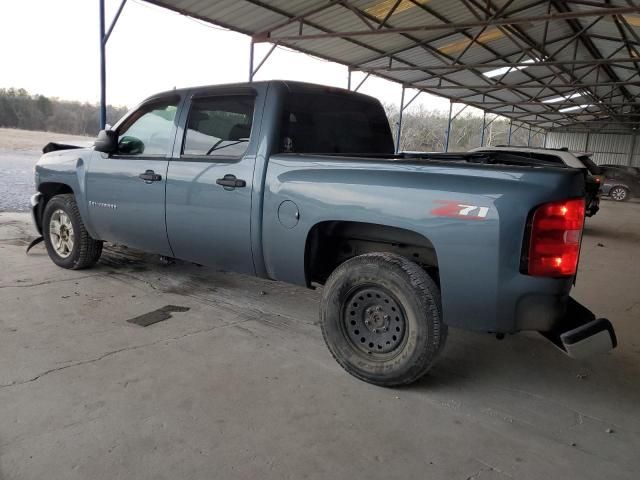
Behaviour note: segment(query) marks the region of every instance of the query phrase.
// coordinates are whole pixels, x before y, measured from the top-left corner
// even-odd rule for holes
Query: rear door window
[[[241,158],[247,150],[252,128],[255,97],[250,95],[235,95],[233,96],[218,96],[193,99],[187,122],[187,126],[182,149],[182,156],[228,157]]]

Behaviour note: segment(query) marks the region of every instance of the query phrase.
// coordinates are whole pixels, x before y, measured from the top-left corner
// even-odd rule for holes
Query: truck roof
[[[214,84],[186,87],[178,89],[174,89],[156,93],[146,98],[144,102],[157,97],[161,97],[175,93],[182,93],[191,90],[207,90],[216,89],[253,88],[257,86],[270,85],[283,85],[289,92],[304,93],[342,93],[378,101],[375,97],[343,88],[306,82],[285,80],[267,80],[265,81],[243,82],[219,84]]]

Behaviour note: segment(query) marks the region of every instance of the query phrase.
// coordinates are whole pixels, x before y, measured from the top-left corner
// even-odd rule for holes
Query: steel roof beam
[[[494,86],[478,85],[470,85],[463,88],[461,87],[450,85],[440,85],[426,86],[440,89],[441,90],[470,89],[482,91],[486,90],[509,90],[513,88],[524,89],[537,89],[542,86],[538,83],[534,84],[524,83],[515,83],[513,84],[502,84]],[[621,81],[619,82],[588,82],[576,84],[557,83],[545,85],[542,85],[546,88],[571,88],[573,89],[587,87],[607,87],[623,85],[632,86],[640,86],[640,81],[633,81],[629,82]],[[561,93],[571,93],[569,91]],[[418,85],[416,88],[420,88]]]
[[[563,21],[588,17],[608,16],[640,13],[640,7],[633,7],[620,7],[604,8],[586,11],[569,11],[537,16],[523,17],[512,17],[489,19],[482,21],[453,23],[449,24],[437,24],[409,27],[388,28],[376,30],[334,32],[327,32],[319,34],[300,35],[292,36],[287,35],[281,36],[273,36],[269,32],[258,34],[254,36],[255,41],[296,41],[333,38],[337,37],[348,38],[364,36],[434,31],[449,30],[459,30],[487,26],[513,25],[552,21]]]
[[[607,65],[621,63],[634,63],[640,60],[636,57],[618,57],[616,58],[605,58],[578,60],[567,60],[547,61],[547,60],[531,62],[522,61],[512,62],[497,62],[475,63],[440,65],[431,65],[423,67],[432,70],[466,70],[482,68],[493,69],[508,67],[525,67],[530,68],[569,65]],[[399,71],[416,70],[416,67],[354,67],[353,70],[368,71]]]
[[[579,38],[585,47],[593,57],[594,59],[602,59],[602,55],[598,49],[587,35],[581,34]],[[611,81],[620,81],[620,79],[615,72],[609,65],[605,65],[603,68]],[[566,22],[574,32],[579,32],[580,22],[573,18],[566,18]],[[568,10],[570,10],[566,3],[556,0],[552,0],[553,3],[556,9],[564,13]],[[632,98],[628,91],[623,85],[620,89],[628,100]],[[639,7],[627,7],[630,8],[635,8],[640,11]],[[615,14],[616,15],[623,15],[623,13]]]
[[[457,60],[433,47],[427,42],[422,41],[407,34],[401,34],[413,42],[412,48],[422,48],[430,54],[441,61],[457,63]],[[446,24],[452,23],[447,18],[434,11],[422,3],[411,0],[415,5],[437,19]],[[492,56],[504,59],[499,53],[483,43],[477,43],[480,47],[489,52]],[[470,71],[479,78],[491,86],[493,81],[475,69],[471,69]],[[513,3],[510,0],[494,13],[494,17],[500,15]],[[457,33],[464,36],[473,44],[474,38],[466,31],[463,30]],[[520,92],[516,89],[512,90],[526,100],[527,96],[524,92]],[[477,14],[473,8],[469,7],[471,12],[479,19],[481,18]],[[535,77],[526,72],[523,73],[534,81]],[[426,69],[421,69],[432,77],[435,76]],[[405,64],[410,63],[402,60],[399,62]],[[379,58],[384,58],[388,55],[383,55]],[[526,110],[519,107],[517,108],[520,110]],[[444,77],[439,76],[440,80]],[[490,98],[496,98],[491,95]],[[524,53],[521,58],[524,58]]]

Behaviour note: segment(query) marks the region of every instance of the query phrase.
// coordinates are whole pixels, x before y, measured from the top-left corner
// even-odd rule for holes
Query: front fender
[[[42,215],[44,208],[44,197],[40,191],[31,196],[30,201],[31,208],[32,220],[39,234],[42,235]]]
[[[76,149],[72,150],[57,151],[43,155],[36,166],[36,178],[37,190],[44,196],[39,201],[43,202],[48,198],[61,192],[73,192],[83,222],[88,232],[93,238],[97,238],[88,214],[88,207],[86,195],[86,175],[89,163],[95,152],[91,149]],[[39,207],[40,220],[44,211],[44,206]]]

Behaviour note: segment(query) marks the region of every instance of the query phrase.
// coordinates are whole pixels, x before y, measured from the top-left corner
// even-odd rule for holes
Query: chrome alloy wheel
[[[57,255],[63,258],[67,258],[73,250],[74,244],[74,232],[72,223],[67,213],[62,208],[54,211],[51,217],[49,225],[49,232],[52,245]]]
[[[615,187],[610,193],[611,197],[615,200],[618,201],[624,201],[627,195],[627,190],[622,187]]]

